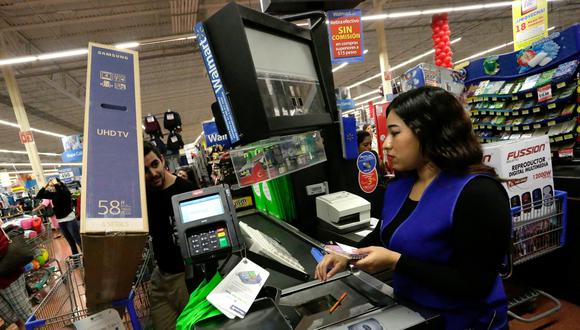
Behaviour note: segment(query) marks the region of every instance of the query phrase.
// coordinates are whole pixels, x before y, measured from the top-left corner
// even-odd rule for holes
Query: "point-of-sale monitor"
[[[195,27],[200,50],[230,139],[233,145],[245,144],[273,136],[305,131],[331,124],[336,114],[336,106],[327,37],[326,33],[315,33],[296,25],[233,3],[230,3],[208,19]]]

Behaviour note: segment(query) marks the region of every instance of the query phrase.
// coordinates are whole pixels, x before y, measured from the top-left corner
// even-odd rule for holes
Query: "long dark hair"
[[[490,174],[497,177],[495,170],[491,167],[482,164],[483,155],[482,148],[473,131],[469,117],[462,105],[455,96],[441,88],[428,86],[411,90],[396,97],[389,106],[387,112],[394,111],[410,128],[418,138],[423,156],[441,169],[456,174],[468,174],[481,173]]]

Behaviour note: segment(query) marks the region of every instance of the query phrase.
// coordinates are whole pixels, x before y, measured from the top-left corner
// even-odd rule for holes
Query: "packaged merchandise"
[[[522,78],[517,80],[511,92],[512,94],[516,94],[520,92],[522,87],[525,80],[526,79]]]
[[[576,108],[577,105],[575,104],[570,104],[566,106],[562,109],[561,115],[564,116],[568,116],[574,114],[574,112]]]
[[[522,92],[531,90],[532,89],[535,87],[537,82],[540,77],[540,74],[534,74],[536,75],[529,76],[526,78],[524,82],[520,91]]]
[[[566,87],[559,95],[558,99],[561,100],[562,100],[566,99],[570,97],[574,94],[576,90],[576,86],[574,85],[573,85]]]
[[[501,95],[511,94],[513,87],[516,85],[512,82],[508,82],[510,83],[506,83],[502,88],[499,93]]]
[[[535,85],[535,87],[540,87],[545,85],[551,83],[553,77],[556,71],[556,69],[552,69],[544,72],[540,74],[540,76],[537,81]]]
[[[485,80],[480,82],[474,94],[475,96],[479,96],[483,95],[483,93],[487,86],[490,82],[489,80]]]
[[[522,125],[524,120],[524,118],[520,117],[513,119],[512,125]]]
[[[564,81],[568,81],[576,72],[578,65],[578,60],[573,60],[568,62],[560,64],[552,78],[552,82],[556,83]]]
[[[491,166],[495,169],[499,177],[506,180],[502,184],[506,190],[510,199],[511,208],[522,207],[514,213],[514,221],[529,219],[537,212],[547,212],[546,208],[554,208],[554,203],[549,199],[553,197],[553,177],[549,139],[547,135],[539,137],[498,142],[483,145],[484,156],[483,160],[484,164]]]

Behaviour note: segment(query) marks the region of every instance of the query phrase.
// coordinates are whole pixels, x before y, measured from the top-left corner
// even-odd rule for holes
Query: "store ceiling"
[[[1,58],[31,55],[86,47],[89,41],[110,44],[132,41],[143,41],[190,33],[195,23],[208,17],[228,2],[224,0],[94,0],[88,1],[66,0],[0,0],[0,32],[5,37],[7,54]],[[214,99],[201,59],[192,40],[160,43],[140,47],[141,91],[143,113],[159,114],[170,108],[180,113],[184,122],[183,135],[185,143],[193,142],[201,130],[201,122],[211,118],[210,106]],[[83,127],[86,68],[86,55],[71,58],[13,66],[32,127],[67,135],[80,133]],[[511,10],[507,7],[478,12],[462,12],[449,15],[452,38],[462,37],[462,41],[453,46],[455,61],[489,48],[511,41]],[[385,23],[390,62],[392,66],[431,49],[430,16],[388,19]],[[379,72],[379,67],[375,23],[366,21],[364,25],[365,35],[365,47],[370,50],[363,63],[350,64],[335,73],[335,86],[347,86]],[[559,29],[577,22],[580,15],[580,2],[576,0],[550,2],[549,25]],[[410,0],[385,0],[383,12],[408,11],[471,4],[475,1],[442,0],[436,1]],[[0,125],[0,149],[23,150],[16,128]],[[3,77],[0,80],[0,120],[16,122]],[[59,138],[36,133],[35,138],[39,152],[62,152],[62,146]],[[376,90],[380,80],[374,80],[352,89],[352,97]],[[0,163],[13,162],[28,162],[26,155],[0,153]],[[372,0],[367,0],[359,6],[365,15],[375,14]],[[245,0],[237,2],[255,9],[259,8],[259,0]],[[60,161],[57,157],[41,156],[43,162]],[[509,47],[498,51],[499,53],[512,51]],[[393,73],[398,75],[412,64]],[[497,2],[480,0],[475,3]],[[428,56],[424,61],[433,62]]]

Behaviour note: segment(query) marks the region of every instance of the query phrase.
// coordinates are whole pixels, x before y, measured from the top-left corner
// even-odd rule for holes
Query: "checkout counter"
[[[271,329],[403,329],[438,328],[440,320],[435,314],[396,301],[389,286],[374,277],[359,270],[351,269],[323,282],[313,279],[313,275],[317,262],[311,254],[313,248],[320,249],[322,244],[285,223],[256,212],[236,214],[228,186],[216,186],[174,196],[173,203],[180,245],[187,264],[194,264],[209,260],[227,260],[222,268],[224,274],[230,269],[229,263],[235,266],[242,255],[269,271],[270,275],[253,305],[244,318],[231,320],[224,316],[213,317],[197,324],[195,329],[246,329],[250,328]],[[332,313],[328,311],[346,292],[346,297]],[[254,244],[263,245],[262,249],[254,248]],[[284,260],[283,255],[290,256],[292,260]]]

